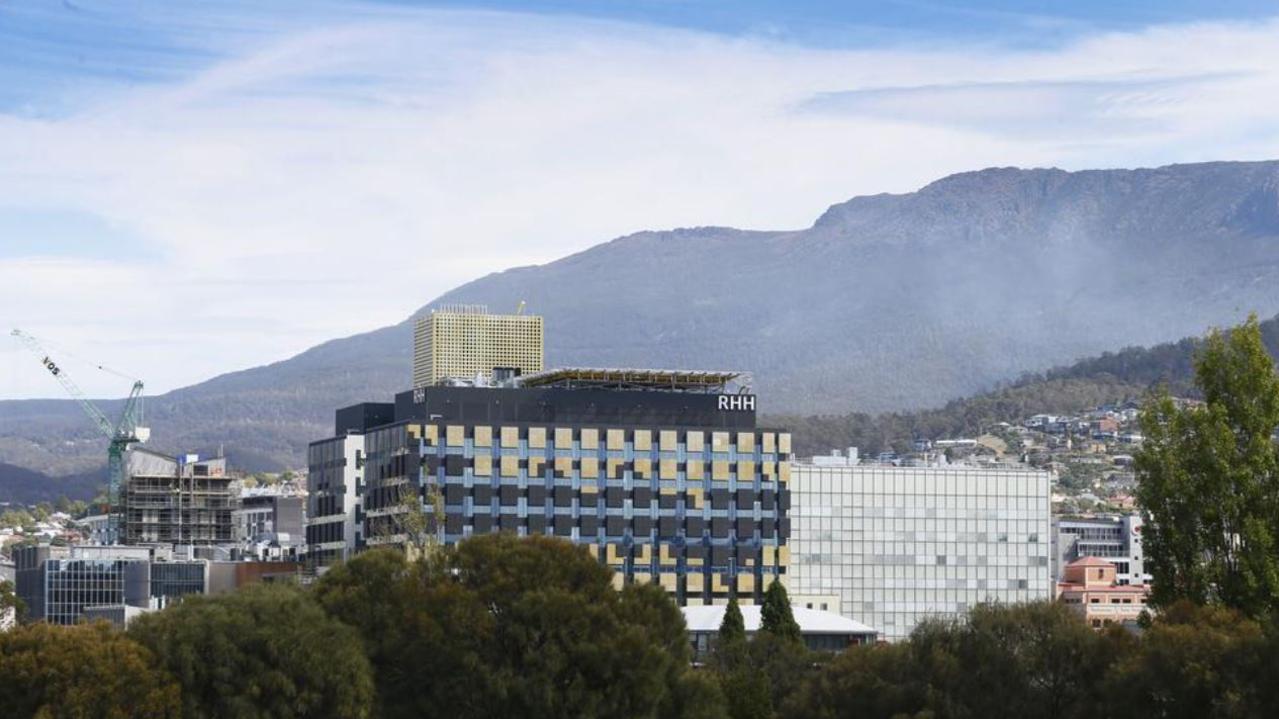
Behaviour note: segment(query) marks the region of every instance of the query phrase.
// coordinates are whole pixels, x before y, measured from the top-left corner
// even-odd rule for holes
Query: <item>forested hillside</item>
[[[1148,348],[1132,347],[1102,355],[1042,373],[1028,374],[1000,389],[952,401],[939,408],[913,412],[897,412],[874,415],[863,413],[814,416],[778,415],[765,418],[767,423],[792,429],[796,453],[802,456],[827,453],[830,449],[857,446],[864,454],[909,450],[913,440],[979,435],[999,422],[1016,422],[1037,413],[1070,414],[1105,404],[1144,399],[1156,387],[1165,385],[1174,396],[1194,397],[1193,359],[1201,338],[1189,338]],[[1262,335],[1272,356],[1279,357],[1279,315],[1261,323]]]

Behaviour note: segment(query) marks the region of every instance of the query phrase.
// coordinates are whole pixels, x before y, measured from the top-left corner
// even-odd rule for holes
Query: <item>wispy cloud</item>
[[[993,165],[1086,167],[1279,157],[1279,24],[1198,24],[1089,36],[1053,51],[905,46],[860,50],[825,49],[617,22],[506,13],[328,6],[297,15],[243,3],[180,16],[164,8],[144,25],[136,47],[114,51],[127,70],[152,47],[179,56],[174,69],[138,79],[130,72],[76,80],[65,59],[37,68],[64,81],[54,89],[30,89],[0,117],[0,228],[0,322],[29,328],[168,389],[238,367],[276,360],[328,338],[390,324],[457,283],[514,265],[544,262],[632,230],[707,224],[786,229],[806,225],[828,205],[864,192],[907,191],[949,172]],[[48,396],[53,389],[24,356],[0,344],[0,396]],[[102,225],[101,247],[84,250],[85,232],[45,250],[20,232],[51,232],[47,218],[60,216],[79,228]],[[121,21],[97,9],[75,37]],[[57,38],[41,37],[42,57],[57,58]],[[83,384],[103,394],[118,388],[87,375]],[[10,53],[0,77],[21,76]]]

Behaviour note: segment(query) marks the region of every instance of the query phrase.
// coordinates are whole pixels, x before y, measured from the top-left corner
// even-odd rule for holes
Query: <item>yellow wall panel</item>
[[[755,589],[755,578],[753,574],[737,574],[737,591],[744,593],[753,593]]]
[[[519,477],[519,458],[515,456],[503,456],[501,459],[501,475],[504,477]]]
[[[640,544],[636,546],[635,562],[641,564],[649,564],[652,560],[652,544]]]
[[[704,451],[704,433],[701,431],[689,431],[686,435],[686,448],[688,452],[700,452]]]
[[[580,461],[580,467],[581,477],[586,478],[597,478],[599,475],[599,462],[598,458],[590,457],[583,457]]]
[[[423,427],[424,433],[424,437],[428,444],[434,444],[438,442],[439,434],[439,429],[437,425],[426,425]]]
[[[766,432],[761,435],[761,450],[765,453],[772,453],[776,451],[775,433],[770,432]]]
[[[519,448],[519,427],[504,427],[501,428],[501,443],[504,448]]]
[[[529,430],[529,446],[532,448],[546,448],[547,431],[545,427],[531,427]]]
[[[492,447],[492,428],[488,426],[476,426],[473,431],[474,441],[475,446],[480,447]]]
[[[685,575],[686,582],[685,586],[687,592],[694,592],[701,593],[704,589],[704,575],[697,573]]]
[[[649,451],[652,447],[652,434],[650,430],[635,430],[634,435],[634,449],[637,451]]]
[[[791,433],[781,433],[778,437],[778,451],[781,453],[790,454],[791,450]]]
[[[755,436],[753,432],[737,432],[737,450],[740,452],[754,452],[755,444]]]
[[[609,458],[606,460],[607,478],[618,479],[622,478],[622,467],[625,463],[625,461],[619,458]]]
[[[607,440],[607,449],[612,450],[623,450],[625,447],[625,431],[621,429],[608,429],[606,438]]]
[[[647,572],[635,572],[633,575],[633,582],[637,584],[646,584],[651,582],[651,574]]]
[[[776,547],[771,545],[765,545],[762,548],[763,565],[772,567],[775,563],[776,551]]]
[[[718,481],[725,481],[729,479],[730,475],[729,466],[729,462],[725,460],[714,460],[712,463],[712,479]]]
[[[787,461],[778,462],[779,481],[784,482],[789,482],[791,477],[791,472],[790,463]]]
[[[755,474],[755,462],[751,460],[742,460],[737,463],[737,476],[739,480],[750,480],[754,478]]]
[[[638,458],[634,460],[634,476],[639,478],[652,479],[652,460],[645,458]]]
[[[676,451],[678,444],[678,433],[673,430],[662,430],[659,434],[659,449],[662,451]]]
[[[599,443],[599,430],[592,428],[583,428],[580,433],[580,443],[583,450],[587,450],[594,451],[598,449]]]
[[[621,545],[613,543],[605,544],[606,548],[606,562],[609,564],[614,564],[621,563],[623,560],[620,550],[622,549]]]
[[[566,449],[572,446],[572,428],[559,427],[555,429],[555,444],[558,449]]]
[[[712,584],[711,586],[712,592],[724,592],[728,591],[728,585],[725,579],[725,575],[716,573],[712,575]]]
[[[760,462],[760,471],[762,476],[766,478],[772,478],[775,473],[775,462],[771,461]]]
[[[406,435],[411,439],[419,439],[421,436],[421,425],[410,424],[406,426]]]
[[[717,452],[726,452],[729,450],[730,436],[728,432],[712,432],[712,451]]]
[[[446,443],[450,446],[462,446],[464,443],[465,431],[465,427],[458,425],[449,425],[446,429]]]
[[[700,480],[704,478],[704,462],[697,460],[689,460],[686,464],[686,478],[689,480]]]
[[[678,478],[677,463],[675,459],[661,459],[659,462],[659,479],[669,479],[673,480]]]
[[[474,475],[481,476],[487,477],[492,475],[492,457],[488,455],[477,455],[474,459]]]
[[[788,567],[790,563],[790,549],[789,545],[783,545],[778,547],[777,556],[777,562],[779,567]]]
[[[668,592],[674,592],[677,588],[677,575],[672,573],[664,573],[660,575],[660,586]]]
[[[571,457],[556,457],[554,466],[557,476],[569,477],[572,476],[573,465],[573,461]]]
[[[544,474],[546,461],[544,457],[530,457],[528,461],[528,473],[530,478],[541,478]]]

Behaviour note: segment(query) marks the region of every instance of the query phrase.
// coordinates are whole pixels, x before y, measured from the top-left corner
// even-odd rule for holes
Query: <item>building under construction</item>
[[[121,492],[122,519],[121,542],[130,545],[152,544],[195,545],[229,544],[235,541],[233,511],[237,505],[239,483],[227,474],[225,458],[200,460],[195,454],[176,458],[136,447],[128,452],[125,479]]]

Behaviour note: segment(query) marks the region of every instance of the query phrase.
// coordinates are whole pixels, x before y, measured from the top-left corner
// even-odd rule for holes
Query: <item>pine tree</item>
[[[718,634],[718,642],[722,646],[746,641],[746,634],[743,615],[735,597],[729,600]]]
[[[766,592],[761,612],[761,632],[766,632],[783,639],[796,642],[802,642],[800,627],[794,619],[786,588],[775,578]]]

